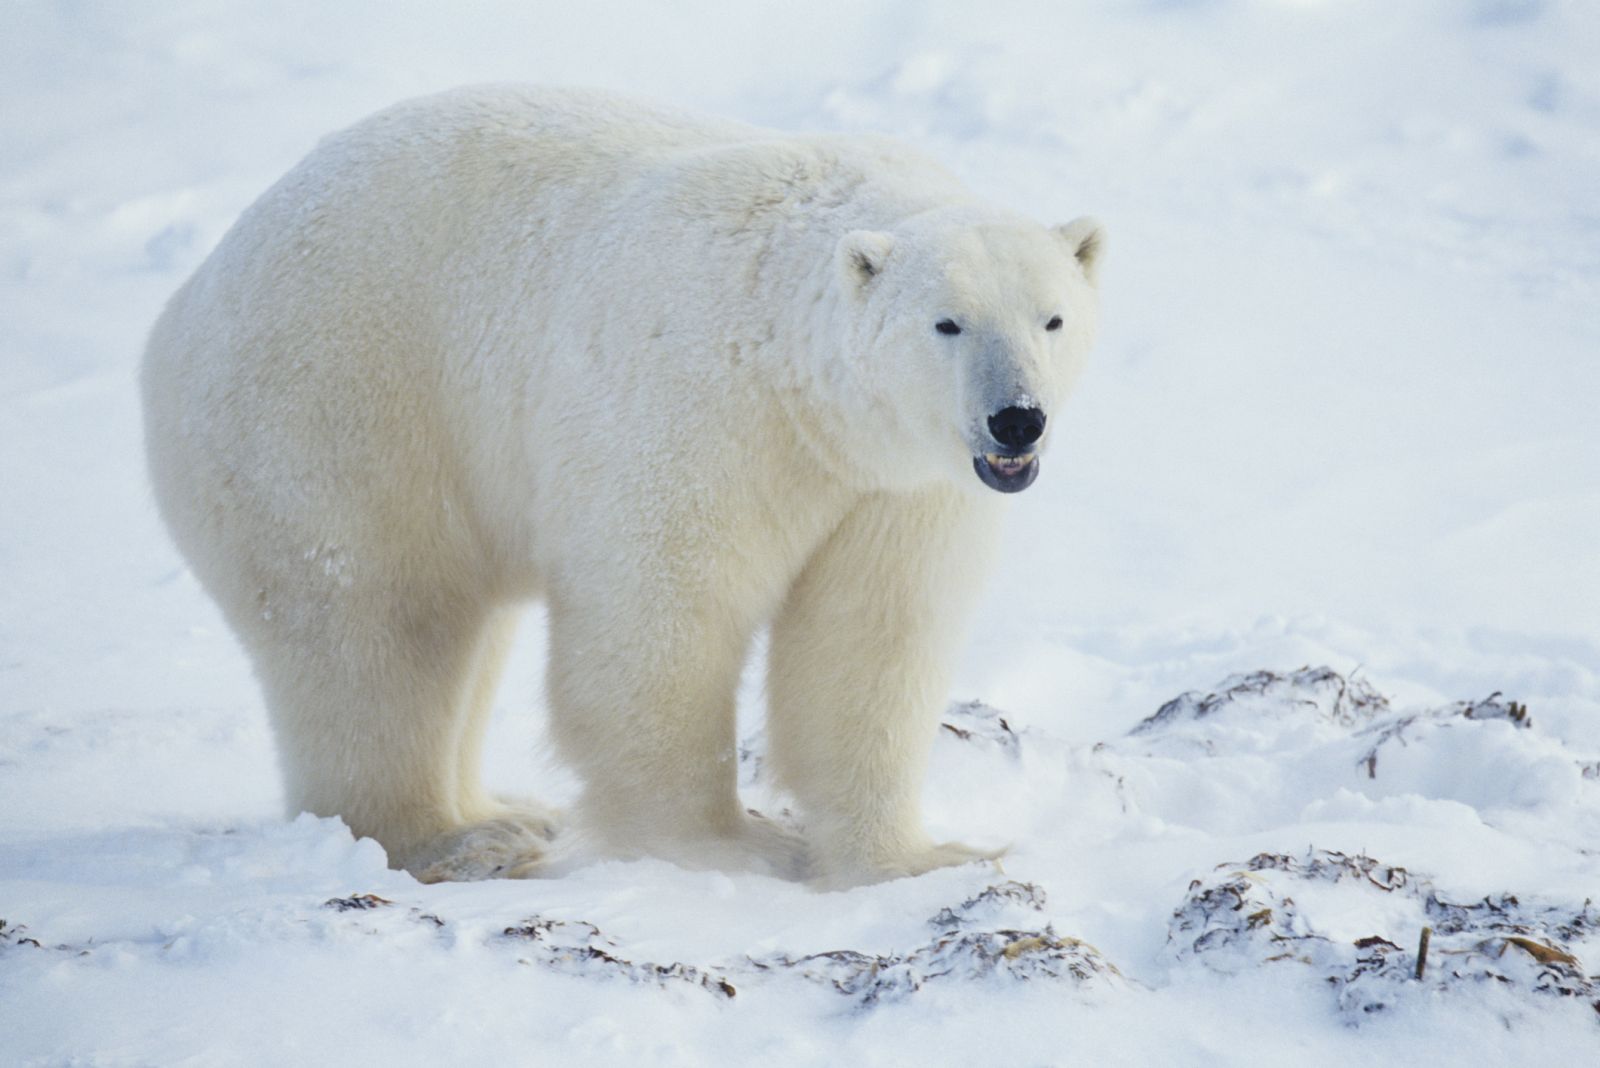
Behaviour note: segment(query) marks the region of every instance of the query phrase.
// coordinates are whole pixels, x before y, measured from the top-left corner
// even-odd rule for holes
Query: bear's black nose
[[[1006,407],[988,418],[988,427],[993,438],[1002,445],[1012,449],[1024,449],[1035,443],[1042,435],[1046,421],[1046,415],[1038,409],[1032,408]]]

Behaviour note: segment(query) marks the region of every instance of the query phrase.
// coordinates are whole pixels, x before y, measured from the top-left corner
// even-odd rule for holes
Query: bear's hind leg
[[[482,766],[484,741],[493,707],[493,701],[517,628],[520,608],[513,606],[495,609],[484,626],[471,669],[459,721],[457,791],[461,813],[468,821],[482,821],[500,818],[517,820],[534,828],[546,839],[554,839],[560,826],[560,813],[531,799],[515,796],[489,795],[482,786]]]
[[[342,817],[356,835],[374,837],[388,852],[390,863],[428,881],[528,875],[535,870],[546,845],[544,821],[489,803],[477,783],[475,763],[469,780],[463,777],[463,764],[480,750],[483,709],[471,702],[485,635],[485,614],[477,604],[408,591],[406,596],[374,596],[355,590],[301,613],[280,606],[273,614],[277,626],[302,621],[293,631],[250,642],[273,718],[289,811]]]

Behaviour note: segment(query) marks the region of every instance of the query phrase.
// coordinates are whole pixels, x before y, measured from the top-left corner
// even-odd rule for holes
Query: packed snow
[[[1600,11],[1581,0],[1091,0],[1069,4],[842,3],[327,4],[7,4],[0,14],[0,1064],[82,1065],[352,1063],[902,1064],[1591,1063],[1600,1052],[1600,268]],[[1014,503],[1004,560],[973,629],[935,748],[926,801],[933,834],[1008,849],[1003,859],[850,890],[570,853],[550,879],[420,885],[335,820],[284,816],[262,703],[240,651],[160,527],[145,482],[134,376],[144,334],[163,302],[250,201],[326,133],[401,97],[488,79],[596,85],[780,128],[891,132],[942,158],[985,196],[1050,222],[1094,212],[1109,228],[1103,338],[1036,485]],[[495,788],[562,804],[576,785],[543,747],[542,618],[533,611],[496,705],[487,772]],[[742,691],[742,787],[751,806],[790,819],[764,768],[759,657]]]

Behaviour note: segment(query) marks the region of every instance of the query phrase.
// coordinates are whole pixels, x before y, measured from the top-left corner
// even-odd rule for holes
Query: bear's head
[[[1040,452],[1064,399],[1082,369],[1097,320],[1096,268],[1105,242],[1100,224],[1085,217],[1055,228],[972,209],[950,208],[922,213],[887,231],[851,230],[837,244],[836,269],[846,318],[841,356],[851,365],[853,384],[868,396],[855,398],[865,426],[861,447],[874,450],[878,469],[892,485],[944,476],[1010,494],[1029,487],[1038,474]]]

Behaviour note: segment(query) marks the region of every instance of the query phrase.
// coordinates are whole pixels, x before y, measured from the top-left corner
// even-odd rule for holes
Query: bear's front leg
[[[837,884],[897,877],[994,855],[952,843],[932,844],[921,825],[920,798],[928,755],[962,633],[993,554],[999,515],[995,505],[963,495],[954,489],[935,488],[902,495],[876,494],[857,506],[803,569],[773,626],[769,668],[769,732],[772,762],[781,782],[800,801],[823,881]]]

